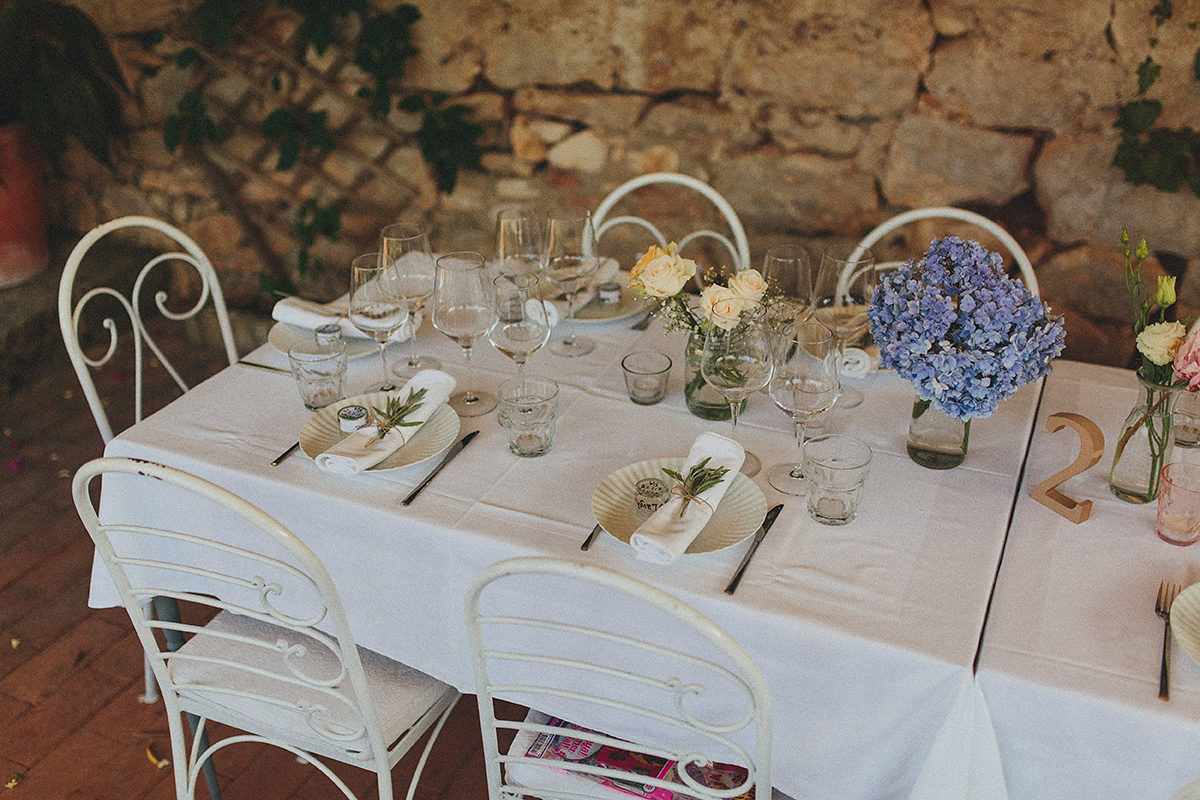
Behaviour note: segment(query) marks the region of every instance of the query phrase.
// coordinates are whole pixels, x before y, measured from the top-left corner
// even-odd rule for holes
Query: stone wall
[[[661,170],[685,172],[710,183],[728,198],[747,228],[755,261],[773,242],[800,241],[815,251],[830,239],[856,239],[887,216],[909,207],[951,203],[980,211],[1006,224],[1035,261],[1043,296],[1068,319],[1068,356],[1124,365],[1132,351],[1118,245],[1122,225],[1148,239],[1164,269],[1179,275],[1183,313],[1200,316],[1200,201],[1186,189],[1176,195],[1128,185],[1110,164],[1116,144],[1115,107],[1136,92],[1135,69],[1151,50],[1164,71],[1152,93],[1165,103],[1164,125],[1200,127],[1200,86],[1190,75],[1200,35],[1187,24],[1200,19],[1200,0],[1176,0],[1174,19],[1157,28],[1150,14],[1155,0],[1003,0],[690,0],[415,0],[424,17],[414,26],[421,54],[409,63],[404,89],[446,92],[468,105],[485,129],[483,171],[463,173],[453,194],[441,195],[412,138],[414,118],[395,112],[380,126],[353,95],[363,79],[337,48],[302,64],[286,56],[295,21],[282,14],[265,14],[250,39],[184,73],[168,63],[183,44],[170,27],[195,4],[184,0],[78,0],[112,37],[133,90],[128,114],[136,132],[117,169],[110,171],[79,155],[65,161],[55,182],[54,219],[76,232],[123,213],[143,212],[170,219],[193,233],[211,255],[234,304],[266,306],[256,280],[263,268],[287,270],[312,297],[325,298],[345,290],[342,263],[371,246],[378,227],[401,217],[426,221],[436,250],[490,250],[496,209],[518,202],[593,209],[610,190],[634,175]],[[328,110],[344,145],[281,174],[255,127],[274,106],[295,103]],[[161,142],[161,125],[182,92],[198,78],[227,139],[193,154],[168,154]],[[340,205],[345,229],[338,243],[320,242],[313,253],[331,268],[317,274],[295,275],[296,236],[290,229],[297,205],[309,196]],[[684,218],[705,213],[700,205],[648,191],[637,207],[663,219],[668,236],[692,230]],[[912,227],[908,246],[917,253],[941,228]],[[136,33],[165,25],[166,39],[152,46]]]

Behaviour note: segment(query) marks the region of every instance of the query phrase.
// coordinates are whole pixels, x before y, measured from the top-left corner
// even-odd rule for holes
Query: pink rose
[[[1176,374],[1188,382],[1190,391],[1197,391],[1200,387],[1200,332],[1195,332],[1187,336],[1179,346],[1174,357],[1173,367]]]

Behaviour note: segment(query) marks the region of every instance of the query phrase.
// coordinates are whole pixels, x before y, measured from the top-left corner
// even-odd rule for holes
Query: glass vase
[[[1126,417],[1121,433],[1117,440],[1109,477],[1110,489],[1115,496],[1127,502],[1142,504],[1157,499],[1162,467],[1169,461],[1174,444],[1173,411],[1180,387],[1166,386],[1144,380],[1139,372],[1140,389],[1138,401]]]
[[[693,415],[709,420],[729,420],[731,416],[730,402],[715,389],[705,381],[701,371],[701,364],[705,339],[704,332],[690,332],[685,348],[684,371],[684,390],[686,406]],[[744,399],[739,407],[739,412],[744,409],[746,401]]]
[[[965,460],[968,448],[971,420],[960,420],[933,407],[931,401],[918,398],[914,400],[907,441],[907,451],[912,460],[922,466],[933,469],[949,469],[957,466]]]

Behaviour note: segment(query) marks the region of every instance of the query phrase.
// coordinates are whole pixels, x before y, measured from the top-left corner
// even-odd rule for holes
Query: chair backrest
[[[144,342],[182,391],[187,391],[188,386],[152,336],[143,319],[144,306],[148,299],[142,296],[147,278],[158,265],[174,262],[190,265],[199,276],[199,296],[192,307],[178,313],[167,308],[168,294],[164,289],[154,293],[154,303],[165,318],[175,321],[187,320],[197,315],[211,299],[229,363],[236,363],[237,354],[224,298],[213,265],[192,238],[174,226],[153,218],[141,216],[128,216],[102,224],[84,235],[67,259],[60,282],[58,304],[60,327],[66,348],[103,439],[107,443],[115,435],[90,372],[108,363],[116,353],[118,341],[118,323],[110,316],[104,318],[101,324],[108,332],[108,349],[97,359],[84,354],[80,338],[85,307],[95,298],[103,296],[118,304],[129,320],[134,351],[134,422],[141,421],[143,413]],[[165,252],[154,257],[140,270],[130,291],[126,295],[113,288],[103,286],[89,289],[75,302],[73,297],[78,271],[88,251],[101,239],[112,232],[128,228],[152,229],[170,238],[182,251]]]
[[[851,257],[852,262],[865,250],[873,247],[887,235],[906,224],[920,219],[953,219],[971,223],[986,231],[997,239],[1007,248],[1019,267],[1024,281],[1030,292],[1035,296],[1039,296],[1039,287],[1032,263],[1027,254],[1011,234],[991,219],[972,211],[951,207],[929,207],[909,210],[884,221],[862,238]]]
[[[637,778],[637,784],[708,798],[733,798],[755,785],[770,796],[771,754],[771,708],[769,692],[759,669],[736,641],[703,614],[657,588],[595,566],[557,559],[517,558],[494,564],[474,577],[467,594],[466,615],[480,714],[490,800],[520,795],[543,797],[613,797],[603,779],[629,780],[629,770],[649,769]],[[518,722],[497,718],[495,700],[515,702],[541,712]],[[549,761],[536,755],[572,747],[590,756],[582,760]],[[506,754],[499,751],[498,730],[516,730],[516,743]],[[675,771],[660,778],[659,767],[664,760],[677,762]],[[584,727],[563,729],[560,720]]]
[[[708,229],[695,230],[676,240],[681,252],[685,250],[688,244],[700,238],[711,238],[723,244],[730,254],[734,271],[740,271],[751,266],[748,241],[744,228],[738,216],[726,199],[706,183],[685,174],[660,172],[642,175],[629,180],[612,191],[599,205],[593,215],[597,239],[601,239],[606,232],[617,225],[630,224],[639,226],[650,232],[659,246],[664,247],[668,244],[668,239],[655,224],[641,217],[632,215],[608,217],[615,205],[627,195],[643,187],[656,184],[681,186],[699,193],[709,200],[723,217],[733,237]]]
[[[301,749],[346,761],[386,757],[387,747],[339,596],[323,564],[307,546],[274,518],[223,488],[177,469],[137,459],[99,458],[84,464],[74,476],[73,491],[77,510],[115,584],[150,661],[172,720],[184,711],[262,734],[264,723],[278,741],[289,743],[288,731],[299,731],[305,738]],[[155,483],[155,495],[172,498],[144,514],[158,525],[134,524],[109,517],[102,523],[88,491],[92,479],[102,475],[105,490],[114,482],[166,482],[171,489]],[[148,610],[150,598],[170,598],[178,602],[182,619],[153,619]],[[212,710],[238,708],[234,723]],[[246,709],[255,709],[260,718],[243,723]],[[127,496],[139,496],[135,483]],[[220,541],[208,533],[218,529]],[[187,750],[174,746],[177,755]]]

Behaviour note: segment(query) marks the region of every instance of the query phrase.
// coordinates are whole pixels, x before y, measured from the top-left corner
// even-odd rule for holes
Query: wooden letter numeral
[[[1059,491],[1058,486],[1095,465],[1102,458],[1104,451],[1104,436],[1098,426],[1089,419],[1078,414],[1062,412],[1050,415],[1047,419],[1047,429],[1055,433],[1067,425],[1075,430],[1080,439],[1080,453],[1072,464],[1039,484],[1030,494],[1034,499],[1076,524],[1088,520],[1093,500],[1074,501]]]

